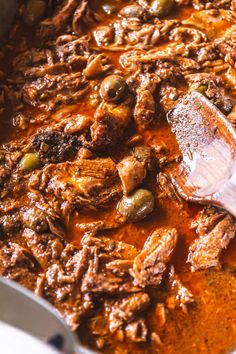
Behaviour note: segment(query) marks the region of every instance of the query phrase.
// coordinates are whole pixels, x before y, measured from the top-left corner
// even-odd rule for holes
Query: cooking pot
[[[22,0],[0,0],[0,40],[4,41],[7,37],[7,33],[10,28],[12,25],[17,12],[18,7],[21,1]],[[77,346],[78,352],[78,354],[80,353],[85,354],[94,354],[94,352],[88,349],[83,347],[79,342]],[[14,297],[8,297],[4,304],[2,304],[6,309],[8,305],[10,308],[12,303],[13,305],[16,300]],[[2,330],[3,326],[1,322],[3,319],[4,321],[3,316],[1,311],[0,310],[0,327]],[[33,294],[29,295],[37,301],[35,302],[41,301]],[[27,292],[25,293],[30,293],[26,290],[22,289],[22,293]],[[7,354],[11,352],[6,351],[7,348],[5,348],[4,353]],[[236,354],[236,351],[233,351],[229,354]],[[13,285],[13,287],[18,287],[17,283],[16,285]],[[4,328],[7,328],[7,324]],[[24,318],[21,320],[24,321]],[[25,339],[28,336],[26,335]],[[23,327],[25,326],[21,326],[21,328]],[[3,333],[3,331],[0,332]],[[5,303],[8,302],[10,303]]]
[[[57,313],[50,304],[48,304],[37,296],[16,284],[12,282],[6,281],[0,277],[0,297],[1,301],[0,306],[0,339],[1,345],[0,353],[3,349],[5,354],[12,354],[17,346],[18,344],[18,349],[17,353],[28,353],[30,349],[28,346],[34,346],[34,351],[42,352],[42,348],[44,348],[43,352],[46,354],[56,353],[60,354],[60,352],[54,351],[50,347],[40,343],[38,339],[35,339],[21,329],[28,330],[27,321],[30,321],[29,315],[24,318],[24,314],[28,311],[31,311],[32,318],[36,319],[32,322],[32,333],[44,333],[43,318],[47,318],[47,321],[51,313],[51,320],[57,325],[56,319],[60,320]],[[7,40],[7,34],[14,22],[15,17],[17,13],[18,7],[21,1],[13,0],[0,0],[0,40],[3,41]],[[94,352],[84,347],[79,343],[75,343],[76,350],[75,354],[94,354]],[[13,337],[14,335],[14,343],[7,343],[7,338]],[[19,311],[18,316],[14,316],[14,311]],[[71,330],[65,328],[65,333]],[[41,330],[39,323],[43,324]],[[14,326],[16,327],[9,326],[9,323]],[[42,310],[40,314],[40,305]],[[38,327],[33,330],[34,326]],[[65,323],[62,325],[67,327]],[[64,350],[63,354],[67,354]],[[46,329],[48,324],[47,322]]]
[[[0,0],[0,8],[1,6],[0,15],[0,36],[3,40],[8,30],[11,26],[14,20],[14,18],[16,14],[18,6],[18,1],[16,0]]]

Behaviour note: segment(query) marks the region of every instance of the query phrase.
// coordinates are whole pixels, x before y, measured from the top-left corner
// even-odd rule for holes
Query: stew
[[[0,274],[18,282],[46,299],[57,308],[85,345],[102,353],[157,353],[161,354],[182,353],[227,353],[236,343],[236,244],[235,239],[236,223],[233,217],[225,211],[212,206],[204,206],[187,202],[181,199],[170,178],[170,171],[181,162],[181,152],[167,122],[166,115],[182,96],[192,91],[201,92],[225,114],[232,125],[236,127],[236,7],[235,0],[112,0],[29,0],[20,7],[16,21],[0,51]]]

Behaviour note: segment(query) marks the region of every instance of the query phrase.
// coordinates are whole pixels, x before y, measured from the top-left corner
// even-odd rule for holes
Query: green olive
[[[28,0],[25,10],[23,14],[23,19],[26,25],[31,26],[32,26],[39,22],[43,17],[46,11],[47,6],[45,0]]]
[[[143,10],[141,6],[137,5],[130,5],[126,6],[120,10],[120,14],[122,17],[129,18],[134,18],[134,17],[138,18],[142,16],[143,12]]]
[[[38,167],[40,164],[39,158],[37,153],[26,153],[22,158],[20,162],[20,166],[21,170],[27,171],[32,170]]]
[[[208,85],[206,84],[199,84],[199,85],[196,89],[196,91],[203,94],[207,91],[208,87]]]
[[[148,190],[142,189],[137,189],[132,195],[128,196],[124,196],[121,200],[118,206],[118,210],[119,214],[123,216],[128,222],[134,222],[142,220],[152,212],[154,207],[154,198],[152,193]]]
[[[169,14],[173,6],[173,0],[155,0],[153,1],[152,1],[150,9],[150,14],[153,16],[157,17],[161,17],[165,16]]]
[[[126,83],[123,77],[118,75],[110,75],[103,80],[101,84],[100,90],[100,94],[102,98],[106,101],[110,102],[114,102],[118,101],[123,97],[126,87]]]

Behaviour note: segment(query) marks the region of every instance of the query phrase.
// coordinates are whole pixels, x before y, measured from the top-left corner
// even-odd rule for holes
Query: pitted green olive
[[[118,210],[119,214],[123,216],[128,222],[134,222],[139,221],[143,219],[149,215],[153,210],[154,206],[154,199],[153,195],[149,190],[143,189],[139,189],[129,196],[124,196],[121,200],[118,206]]]
[[[118,75],[111,75],[107,77],[106,77],[101,84],[100,90],[100,94],[102,98],[106,101],[110,102],[114,102],[118,101],[123,97],[126,87],[126,83],[123,77]]]
[[[150,12],[150,13],[152,16],[161,17],[165,16],[169,14],[173,6],[173,0],[155,0],[151,3]]]
[[[40,164],[39,158],[37,153],[26,153],[22,158],[20,162],[20,166],[21,170],[26,171],[32,170],[38,167]]]
[[[142,16],[143,12],[143,10],[141,6],[137,5],[130,5],[126,6],[120,10],[120,14],[122,17],[129,18],[134,18],[134,17],[138,18]]]
[[[200,85],[196,88],[196,92],[197,90],[198,92],[203,94],[207,91],[208,87],[208,85],[206,84],[198,84]]]

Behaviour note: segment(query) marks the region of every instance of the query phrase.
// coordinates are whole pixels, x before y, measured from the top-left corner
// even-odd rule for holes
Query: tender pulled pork
[[[224,211],[211,207],[207,207],[200,212],[197,218],[192,224],[192,228],[196,229],[199,236],[190,247],[190,251],[188,257],[188,261],[191,265],[191,270],[194,271],[204,269],[211,267],[220,267],[220,262],[219,258],[222,251],[224,249],[228,246],[230,240],[234,238],[236,231],[236,227],[235,222],[232,216],[228,214]]]

